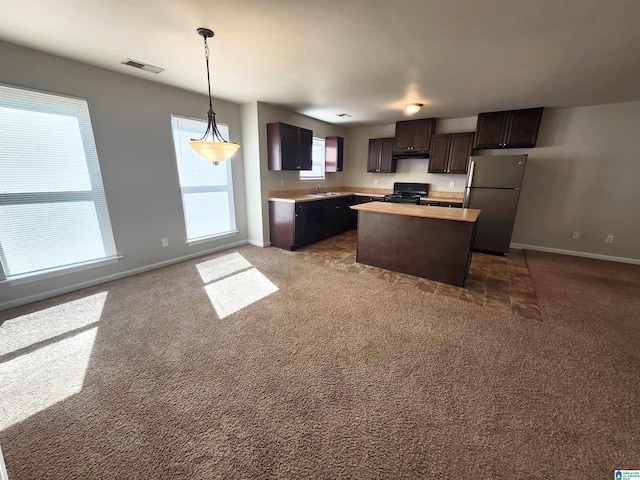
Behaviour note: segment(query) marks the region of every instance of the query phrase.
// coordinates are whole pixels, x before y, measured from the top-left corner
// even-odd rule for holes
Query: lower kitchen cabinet
[[[439,201],[430,200],[427,200],[420,203],[422,204],[420,205],[431,206],[449,207],[452,208],[462,208],[463,204],[462,202]]]
[[[354,212],[349,208],[353,203],[353,196],[326,199],[322,199],[299,203],[276,201],[269,201],[270,241],[273,246],[289,250],[293,250],[354,228]]]
[[[382,196],[357,195],[354,195],[353,205],[354,203],[354,205],[371,202],[376,201],[383,201],[384,197]]]
[[[377,201],[383,201],[384,197],[380,196],[358,195],[354,195],[353,205],[355,205],[372,202]],[[354,210],[353,224],[353,228],[357,230],[358,220],[358,212]]]

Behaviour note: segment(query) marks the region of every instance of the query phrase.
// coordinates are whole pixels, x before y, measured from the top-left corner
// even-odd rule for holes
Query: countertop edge
[[[448,207],[443,207],[416,205],[399,204],[379,202],[372,202],[349,207],[354,210],[388,214],[409,216],[468,222],[476,222],[481,212],[479,209],[452,209]]]
[[[331,198],[339,198],[347,196],[358,196],[383,198],[385,194],[375,193],[351,192],[340,192],[339,194],[333,195],[320,195],[306,194],[291,196],[269,196],[267,201],[272,201],[294,203],[305,202],[328,199]],[[421,197],[421,201],[435,201],[449,203],[458,203],[462,204],[463,200],[456,196],[448,197],[444,196],[431,196],[429,195],[425,197]]]

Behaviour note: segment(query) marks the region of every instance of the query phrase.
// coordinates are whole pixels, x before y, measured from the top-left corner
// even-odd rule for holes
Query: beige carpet
[[[274,249],[247,246],[114,282],[0,314],[0,379],[0,441],[11,480],[59,479],[366,478],[612,478],[615,468],[640,469],[640,267],[528,252],[527,260],[544,321],[530,320],[495,309],[336,269]]]

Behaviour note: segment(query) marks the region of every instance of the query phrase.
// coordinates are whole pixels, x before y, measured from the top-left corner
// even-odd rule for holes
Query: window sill
[[[189,246],[197,245],[215,240],[233,237],[239,234],[237,230],[230,231],[220,234],[188,240],[185,243]]]
[[[103,259],[62,267],[50,269],[32,273],[10,276],[0,282],[1,283],[7,283],[12,286],[15,286],[64,275],[103,266],[116,263],[125,256],[116,256]]]

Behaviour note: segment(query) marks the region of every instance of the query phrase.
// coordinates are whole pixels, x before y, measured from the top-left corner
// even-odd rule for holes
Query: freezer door
[[[527,155],[513,155],[511,156],[472,156],[469,173],[467,186],[475,187],[494,188],[521,188],[527,160]]]
[[[508,253],[520,194],[520,190],[510,189],[467,188],[465,194],[465,207],[482,210],[478,219],[473,247],[476,250],[482,250],[499,253]]]

